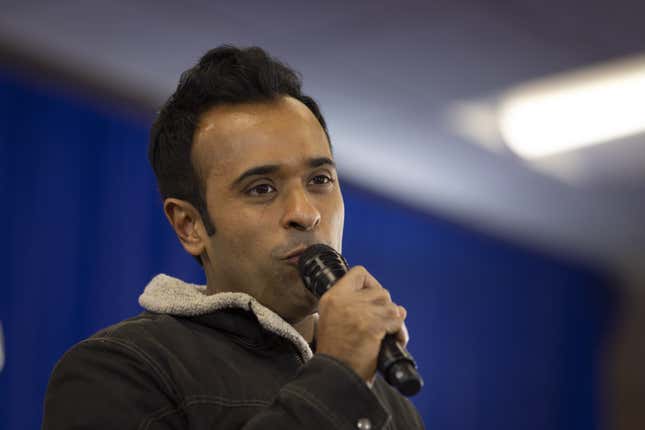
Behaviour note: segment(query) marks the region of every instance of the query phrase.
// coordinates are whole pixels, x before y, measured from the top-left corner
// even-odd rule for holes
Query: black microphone
[[[307,248],[299,259],[299,272],[306,288],[313,293],[316,297],[320,297],[328,290],[349,270],[346,260],[332,248],[323,244],[316,244]],[[387,382],[406,396],[411,396],[417,393],[423,385],[423,380],[417,370],[416,363],[408,351],[396,342],[396,336],[388,333],[383,339],[378,357],[377,366]]]

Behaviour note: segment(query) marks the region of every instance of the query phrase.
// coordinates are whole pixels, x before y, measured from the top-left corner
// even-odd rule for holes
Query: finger
[[[342,289],[347,289],[355,291],[362,290],[368,290],[382,288],[382,287],[374,277],[362,266],[354,266],[335,284],[334,288],[339,287]]]
[[[365,271],[364,285],[364,289],[383,289],[382,285],[381,285],[377,279],[370,274],[367,270],[363,268]]]
[[[406,323],[403,323],[400,330],[395,334],[397,342],[398,343],[405,348],[409,341],[409,333],[405,324]]]
[[[380,304],[370,304],[367,308],[371,318],[375,324],[380,325],[384,329],[391,326],[391,325],[396,328],[398,323],[399,326],[403,321],[401,317],[397,306],[391,303],[386,305]]]
[[[400,331],[396,333],[397,340],[401,345],[405,347],[409,341],[409,333],[405,322],[403,322]],[[401,318],[404,321],[407,317],[407,310],[402,306],[398,305],[397,307]]]
[[[398,305],[399,314],[404,321],[407,317],[407,310],[402,306]]]
[[[397,326],[393,324],[387,331],[387,334],[394,335],[397,343],[404,347],[408,344],[409,340],[409,333],[406,326],[404,322],[400,321],[402,322]]]
[[[397,306],[393,305],[387,312],[387,317],[383,318],[383,322],[385,330],[389,334],[395,334],[402,330],[404,323],[403,319],[399,315]]]
[[[362,296],[361,298],[363,301],[377,305],[388,305],[392,304],[391,297],[389,291],[381,287],[375,288],[368,289],[361,291]]]

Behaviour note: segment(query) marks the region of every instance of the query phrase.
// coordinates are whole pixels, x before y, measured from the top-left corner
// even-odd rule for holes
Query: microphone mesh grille
[[[332,248],[326,245],[318,244],[307,248],[300,258],[299,263],[299,268],[300,274],[306,288],[318,297],[322,296],[333,284],[349,270],[346,260],[337,252]]]

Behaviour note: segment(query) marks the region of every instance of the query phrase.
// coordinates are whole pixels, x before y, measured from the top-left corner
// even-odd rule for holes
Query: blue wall
[[[102,102],[71,94],[62,89],[29,83],[6,71],[0,73],[0,182],[2,218],[0,230],[5,241],[0,257],[4,279],[1,296],[0,317],[5,330],[6,365],[0,377],[0,429],[39,428],[47,379],[55,362],[68,347],[102,327],[139,312],[137,297],[148,280],[160,271],[200,283],[203,278],[197,265],[182,250],[164,219],[146,154],[148,120],[134,119]],[[415,400],[429,428],[454,429],[592,429],[598,427],[600,344],[609,322],[615,300],[602,274],[471,231],[459,225],[401,205],[349,183],[343,183],[347,211],[344,250],[350,263],[365,265],[409,312],[408,324],[412,337],[409,349],[416,356],[427,385]]]

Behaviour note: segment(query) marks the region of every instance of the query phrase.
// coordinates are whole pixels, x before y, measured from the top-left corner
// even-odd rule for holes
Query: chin
[[[291,324],[296,324],[311,315],[317,312],[318,306],[318,299],[306,290],[306,293],[298,303],[292,303],[287,310],[286,308],[280,315],[284,320]]]
[[[318,308],[318,298],[313,295],[304,285],[297,270],[289,266],[287,271],[282,266],[278,276],[272,279],[271,284],[267,289],[272,292],[271,296],[267,298],[273,306],[268,306],[288,323],[294,324],[302,320],[308,316],[316,312]]]

